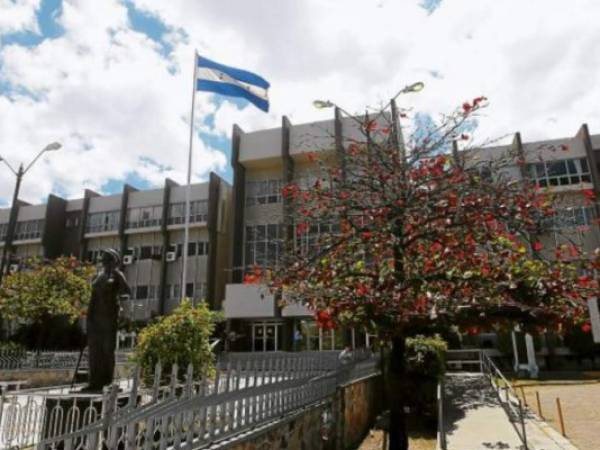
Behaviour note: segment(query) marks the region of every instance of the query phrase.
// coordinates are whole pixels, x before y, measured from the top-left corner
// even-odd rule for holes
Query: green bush
[[[190,301],[186,299],[172,313],[149,325],[140,332],[135,352],[135,359],[141,367],[145,380],[152,380],[155,366],[160,360],[164,376],[170,374],[174,363],[178,364],[180,377],[186,372],[187,366],[191,363],[194,370],[194,378],[209,376],[214,372],[214,355],[210,346],[209,339],[214,329],[214,314],[208,308],[204,302],[194,308]]]
[[[25,347],[19,343],[11,341],[4,341],[0,343],[0,354],[6,354],[17,355],[24,354],[26,351]]]
[[[420,335],[406,339],[406,345],[407,365],[408,371],[412,376],[429,378],[437,380],[441,379],[445,372],[445,356],[447,349],[447,343],[438,335],[431,337]]]
[[[437,384],[443,378],[445,371],[445,357],[447,349],[447,343],[438,335],[431,337],[420,335],[406,339],[407,386],[406,392],[408,404],[414,412],[432,420],[436,417],[437,399]]]

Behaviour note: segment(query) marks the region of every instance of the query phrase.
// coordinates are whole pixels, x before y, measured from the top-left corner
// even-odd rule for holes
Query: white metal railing
[[[378,358],[367,352],[355,352],[342,359],[326,355],[281,352],[274,354],[228,354],[217,364],[215,376],[195,380],[191,365],[180,383],[179,369],[174,365],[168,385],[160,385],[160,367],[154,377],[154,385],[148,389],[141,388],[139,376],[135,377],[129,393],[119,396],[119,388],[115,384],[104,394],[98,420],[75,431],[64,432],[61,436],[44,436],[37,446],[39,450],[60,448],[86,450],[95,450],[99,447],[132,449],[169,448],[177,449],[190,448],[223,439],[276,419],[333,395],[337,387],[379,373]]]
[[[18,371],[36,369],[75,369],[81,355],[81,360],[79,364],[80,368],[88,368],[88,355],[87,351],[82,352],[74,351],[26,351],[24,352],[0,352],[0,371],[8,370],[14,370]],[[115,357],[117,364],[123,364],[128,362],[129,357],[129,353],[125,352],[116,352]]]
[[[444,418],[444,403],[445,395],[444,388],[445,388],[443,379],[438,382],[437,389],[438,422],[437,445],[437,450],[447,450],[446,437],[446,432]]]
[[[525,450],[528,450],[527,438],[525,420],[525,409],[522,401],[519,397],[509,381],[504,376],[489,356],[483,352],[479,352],[481,372],[487,377],[492,387],[495,391],[510,420],[515,425],[515,429],[523,444]]]

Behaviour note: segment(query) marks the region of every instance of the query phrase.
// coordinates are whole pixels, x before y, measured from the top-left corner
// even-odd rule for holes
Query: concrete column
[[[588,300],[588,306],[590,313],[590,317],[591,323],[594,342],[600,343],[600,314],[598,298],[595,297]]]
[[[519,356],[517,343],[517,339],[516,332],[513,330],[511,333],[512,342],[513,346],[514,361],[513,366],[513,371],[518,372],[520,364],[519,361]]]
[[[538,378],[539,373],[539,369],[537,364],[534,344],[533,337],[529,333],[525,334],[525,339],[527,355],[528,370],[531,378]]]

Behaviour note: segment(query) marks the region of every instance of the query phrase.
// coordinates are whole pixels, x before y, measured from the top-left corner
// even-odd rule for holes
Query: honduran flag
[[[268,89],[270,85],[265,79],[251,72],[223,65],[197,55],[196,59],[197,61],[197,90],[202,91],[212,92],[223,95],[245,98],[263,111],[268,112],[269,108]]]

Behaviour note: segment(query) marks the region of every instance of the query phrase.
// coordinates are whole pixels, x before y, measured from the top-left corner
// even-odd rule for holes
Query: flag
[[[271,85],[261,77],[251,72],[223,65],[197,55],[197,70],[196,74],[197,90],[217,93],[222,95],[238,97],[244,98],[263,111],[268,112],[269,108],[268,89]]]

